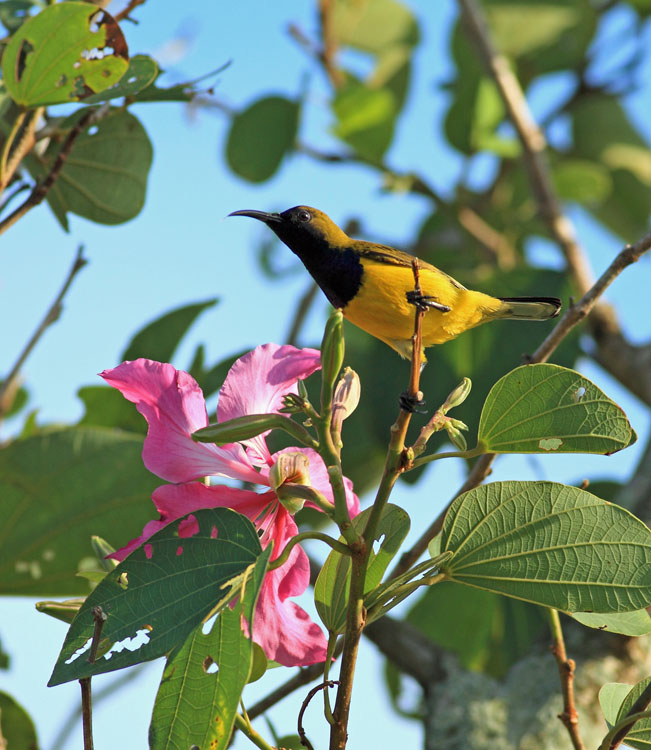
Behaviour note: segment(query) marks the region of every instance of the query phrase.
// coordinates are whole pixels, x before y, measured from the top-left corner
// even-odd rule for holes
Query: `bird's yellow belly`
[[[411,349],[411,338],[414,332],[415,307],[406,300],[406,292],[414,290],[414,277],[410,267],[365,261],[361,287],[356,295],[343,309],[344,316],[351,322],[376,337],[386,342],[404,356],[408,356]],[[498,300],[478,292],[474,292],[452,282],[449,277],[425,267],[420,273],[420,284],[424,295],[432,297],[434,301],[451,308],[449,312],[444,313],[434,309],[428,310],[423,319],[423,347],[443,343],[490,318],[490,313],[501,305]]]

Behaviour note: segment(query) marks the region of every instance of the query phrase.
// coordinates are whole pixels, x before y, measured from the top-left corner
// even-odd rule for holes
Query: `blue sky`
[[[223,218],[233,210],[245,208],[277,210],[301,203],[320,207],[341,224],[354,213],[374,235],[397,244],[411,235],[415,222],[429,212],[425,201],[414,196],[382,193],[377,174],[354,167],[322,168],[303,156],[293,156],[270,182],[255,186],[231,176],[222,162],[227,119],[218,112],[185,110],[177,105],[141,105],[132,110],[144,123],[156,149],[146,205],[138,219],[118,227],[101,227],[71,216],[71,234],[65,235],[45,206],[35,210],[3,236],[3,262],[0,274],[0,320],[4,321],[0,371],[7,370],[59,287],[80,242],[90,262],[75,281],[61,318],[46,334],[22,372],[41,421],[71,423],[81,417],[81,405],[75,394],[79,386],[99,383],[96,373],[113,366],[131,335],[145,323],[173,307],[218,296],[221,302],[199,320],[173,363],[182,369],[197,343],[205,342],[209,362],[235,351],[285,337],[296,297],[307,287],[307,275],[301,272],[281,284],[268,284],[255,264],[255,248],[265,229],[254,222]],[[297,96],[309,71],[311,86],[302,133],[307,142],[328,149],[328,89],[320,74],[286,33],[290,19],[310,34],[316,26],[313,4],[292,2],[176,3],[150,1],[134,12],[141,24],[125,28],[131,51],[161,56],[171,82],[191,79],[231,61],[214,88],[217,96],[232,107],[241,108],[265,92]],[[409,1],[422,22],[422,42],[416,52],[413,86],[389,161],[403,170],[423,170],[444,196],[461,168],[460,159],[442,141],[442,120],[446,99],[439,86],[452,75],[445,38],[457,6],[449,0],[437,3]],[[20,599],[1,604],[0,637],[13,658],[11,671],[0,674],[0,688],[12,692],[35,717],[43,746],[49,749],[66,715],[78,701],[78,685],[44,688],[65,632],[64,626],[35,612],[32,600]],[[648,415],[634,399],[593,364],[585,362],[581,369],[624,408],[641,438],[634,448],[607,458],[543,457],[508,457],[499,462],[491,479],[542,478],[575,483],[588,474],[625,478],[634,467],[648,432]],[[394,717],[369,722],[369,709],[383,717],[387,703],[374,647],[363,645],[351,729],[352,744],[418,746],[421,734],[420,725]],[[163,663],[150,664],[128,689],[96,708],[96,750],[118,746],[145,747],[149,715]],[[607,295],[619,308],[625,330],[635,342],[649,339],[651,324],[648,312],[649,265],[648,258],[618,280]],[[424,483],[436,480],[436,498],[424,502],[426,484],[398,487],[394,500],[403,503],[412,517],[413,539],[460,484],[462,466],[449,460],[444,468],[431,469]],[[604,269],[621,246],[621,240],[604,232],[579,208],[570,210],[597,274]],[[647,116],[650,98],[651,56],[646,57],[646,87],[627,101],[632,116],[650,132]],[[295,732],[295,716],[305,693],[299,692],[271,713],[280,734]],[[567,82],[553,75],[531,95],[534,111],[540,115]],[[311,314],[303,343],[318,342],[327,306],[321,299]],[[244,696],[249,705],[287,676],[276,670]],[[307,715],[313,741],[324,737],[325,727],[315,703]],[[556,264],[557,252],[541,241],[530,250],[542,262]],[[482,156],[474,167],[477,181],[491,170],[490,159]],[[80,747],[78,728],[64,747]],[[93,681],[97,691],[116,677],[108,676]],[[10,421],[5,427],[5,437],[20,427]],[[611,22],[624,26],[627,17],[615,14]]]

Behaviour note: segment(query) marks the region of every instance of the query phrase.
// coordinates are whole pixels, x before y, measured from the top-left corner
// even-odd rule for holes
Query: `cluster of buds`
[[[430,437],[439,430],[445,429],[452,444],[461,451],[467,450],[467,442],[461,430],[468,431],[467,425],[460,420],[447,416],[447,412],[453,408],[460,405],[465,401],[471,390],[472,384],[470,378],[464,377],[460,384],[450,393],[442,405],[434,414],[427,424],[422,429],[420,434],[413,447],[414,455],[418,456],[423,452]]]

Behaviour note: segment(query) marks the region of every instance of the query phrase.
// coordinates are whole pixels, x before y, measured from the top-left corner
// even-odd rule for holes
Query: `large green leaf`
[[[169,657],[157,695],[149,732],[151,750],[195,747],[221,750],[229,744],[235,716],[243,688],[247,683],[251,669],[254,644],[250,637],[256,603],[264,577],[271,550],[270,545],[260,556],[246,585],[246,594],[231,608],[225,608],[206,634],[200,625],[180,648],[176,649]],[[242,619],[248,623],[248,636],[243,632]]]
[[[136,359],[142,357],[163,362],[171,361],[173,354],[190,327],[201,313],[218,303],[218,298],[212,298],[205,301],[180,307],[170,311],[148,324],[137,333],[133,337],[120,357],[122,361]]]
[[[623,508],[606,502],[581,489],[550,482],[511,482],[493,483],[473,489],[457,498],[446,515],[442,535],[442,551],[452,551],[454,555],[444,571],[451,580],[568,612],[622,612],[640,609],[651,602],[651,532],[644,524]]]
[[[350,583],[350,558],[333,550],[328,557],[320,572],[314,587],[315,602],[318,613],[327,629],[333,632],[342,632],[345,624],[346,614]],[[381,518],[373,541],[374,549],[369,559],[364,587],[365,594],[370,592],[379,585],[389,563],[396,553],[409,530],[410,523],[407,513],[399,506],[388,504],[385,509]],[[368,508],[353,519],[353,525],[358,531],[362,531],[372,510]]]
[[[68,228],[66,213],[71,212],[98,223],[111,225],[123,223],[137,216],[144,204],[147,186],[147,179],[153,156],[153,149],[145,130],[137,118],[125,111],[115,109],[97,124],[80,135],[66,161],[58,179],[48,193],[46,200],[64,228]],[[58,154],[59,144],[51,143],[42,159],[37,162],[33,159],[29,160],[30,170],[40,180],[47,174]]]
[[[10,95],[20,105],[30,107],[78,101],[107,89],[119,81],[128,68],[128,52],[126,42],[118,24],[107,12],[87,3],[67,2],[51,5],[32,18],[24,22],[12,37],[2,56],[2,74]]]
[[[38,742],[33,722],[23,707],[19,704],[7,693],[0,691],[0,736],[4,741],[2,746],[8,750],[37,750]]]
[[[278,96],[271,96],[258,100],[233,118],[226,146],[226,158],[230,168],[239,176],[251,182],[263,182],[272,177],[279,167],[284,157],[290,152],[294,145],[299,123],[300,107],[297,102]]]
[[[247,518],[227,508],[216,508],[196,512],[163,528],[110,572],[88,597],[69,630],[49,683],[52,686],[76,679],[119,669],[162,656],[187,639],[192,632],[209,614],[226,605],[235,593],[229,585],[255,564],[261,553],[260,542],[254,526]],[[82,654],[89,648],[94,628],[93,608],[100,606],[108,617],[102,629],[98,658],[92,665]],[[187,537],[188,530],[195,530],[199,532]]]
[[[92,556],[90,535],[99,534],[118,546],[141,532],[142,526],[152,517],[151,492],[161,482],[143,467],[141,455],[143,437],[113,430],[90,428],[71,428],[46,433],[10,443],[0,451],[0,492],[3,521],[0,531],[0,589],[1,593],[58,596],[89,593],[88,582],[75,576],[81,558]]]
[[[630,684],[616,683],[608,683],[603,685],[599,692],[599,700],[602,711],[609,728],[611,728],[616,724],[618,712],[621,705],[627,695],[630,691],[632,686]]]
[[[90,426],[110,428],[115,428],[128,431],[136,435],[140,433],[144,435],[147,431],[147,424],[141,414],[136,410],[131,402],[127,401],[117,389],[107,386],[84,386],[79,389],[77,394],[85,406],[85,412],[78,424],[82,426]]]
[[[626,447],[636,440],[636,436],[621,408],[607,397],[596,385],[575,371],[552,364],[534,364],[517,368],[500,379],[490,391],[483,408],[479,425],[478,444],[488,452],[505,453],[592,453],[611,454]]]
[[[651,745],[651,718],[644,718],[635,723],[626,736],[624,743],[627,746],[635,748],[639,750],[647,750]],[[615,724],[622,720],[631,710],[634,704],[651,682],[651,678],[647,678],[634,685],[626,695],[619,708]]]

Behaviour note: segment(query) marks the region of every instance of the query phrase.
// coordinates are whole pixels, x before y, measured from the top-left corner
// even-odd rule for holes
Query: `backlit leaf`
[[[640,609],[651,602],[651,531],[629,512],[577,488],[549,482],[510,482],[493,483],[473,489],[457,498],[446,515],[443,529],[442,550],[455,553],[444,571],[451,580],[568,612],[623,612]]]
[[[326,628],[333,632],[340,632],[344,629],[350,582],[350,558],[332,550],[318,576],[314,589],[316,608]],[[387,504],[374,537],[374,550],[370,556],[363,593],[368,593],[379,585],[389,563],[396,553],[409,530],[409,517],[403,509],[395,505]],[[353,527],[361,531],[367,522],[371,509],[366,509],[353,519]]]
[[[2,56],[2,74],[9,93],[18,104],[29,107],[79,101],[105,90],[118,82],[127,70],[129,61],[126,42],[118,24],[107,12],[87,3],[65,2],[48,6],[37,15],[25,21],[11,38]]]
[[[625,741],[625,745],[640,750],[647,750],[651,745],[651,718],[643,718],[636,722],[626,736]],[[631,710],[634,704],[651,682],[651,678],[646,678],[638,683],[630,689],[621,704],[618,711],[616,723],[622,720]]]
[[[518,367],[500,379],[491,390],[484,405],[480,420],[478,442],[487,451],[501,453],[594,453],[611,454],[626,447],[637,439],[624,412],[593,383],[575,371],[552,364],[536,364]]]
[[[651,633],[651,617],[645,608],[633,611],[613,614],[599,614],[580,612],[572,613],[572,617],[585,626],[614,633],[635,637]]]
[[[133,97],[155,80],[159,71],[156,61],[145,55],[136,55],[130,59],[128,68],[120,80],[111,87],[100,93],[90,96],[84,100],[84,104],[91,104],[100,103],[111,99],[123,97]]]
[[[229,584],[255,564],[262,551],[254,525],[245,517],[227,508],[215,508],[195,512],[188,517],[169,524],[150,538],[147,543],[135,550],[110,573],[103,580],[88,597],[70,627],[49,684],[54,685],[115,670],[160,657],[186,640],[197,626],[212,612],[227,605],[233,595]],[[107,617],[101,632],[100,648],[97,660],[91,664],[83,654],[89,648],[94,628],[93,607],[101,606]],[[198,526],[198,532],[191,536],[186,534]]]

